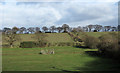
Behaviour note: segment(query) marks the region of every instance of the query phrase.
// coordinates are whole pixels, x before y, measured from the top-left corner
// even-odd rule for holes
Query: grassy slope
[[[82,35],[86,34],[91,36],[98,37],[102,36],[102,35],[111,33],[113,32],[80,32],[78,33],[81,38],[82,36]],[[115,32],[113,33],[117,33],[119,32]]]
[[[21,48],[4,48],[3,51],[3,71],[22,71],[20,70],[25,71],[59,71],[57,70],[61,71],[60,69],[64,70],[75,71],[91,71],[98,70],[96,71],[105,70],[115,70],[117,69],[118,71],[119,63],[117,63],[117,62],[110,59],[101,58],[92,56],[90,56],[86,53],[84,52],[86,51],[90,51],[90,49],[86,49],[71,47],[45,47],[47,48],[42,48],[43,49],[49,49],[54,48],[55,50],[55,54],[53,55],[41,55],[37,53],[39,53],[41,48],[28,48],[27,49]],[[96,51],[96,49],[92,49],[92,51]],[[54,67],[56,68],[51,68]]]
[[[47,42],[51,43],[64,42],[73,42],[73,41],[70,36],[66,33],[46,33],[47,35],[46,40],[47,38]],[[34,36],[34,34],[20,34],[21,38],[21,41],[35,41]],[[17,45],[21,42],[15,42],[16,46]],[[6,43],[3,39],[3,44],[5,44]],[[3,36],[3,38],[4,38],[4,37]]]
[[[79,36],[83,36],[81,35],[85,34],[96,37],[100,37],[101,35],[108,34],[108,32],[82,32],[84,33],[80,32],[79,31]]]
[[[73,41],[70,36],[66,33],[46,33],[47,35],[46,40],[47,38],[47,42],[51,43],[64,42],[73,42]],[[34,35],[35,34],[20,34],[21,38],[21,41],[35,41],[34,37],[33,39]],[[108,32],[84,32],[84,33],[89,35],[92,36],[98,37],[105,34],[108,34]],[[79,34],[80,38],[83,34],[81,31]],[[5,44],[6,43],[3,39],[2,43]],[[16,45],[20,44],[18,43],[20,42],[15,42]],[[4,36],[3,37],[4,39]]]

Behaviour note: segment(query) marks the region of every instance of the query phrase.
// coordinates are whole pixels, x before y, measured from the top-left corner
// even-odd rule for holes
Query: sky
[[[25,28],[32,27],[41,27],[45,26],[49,27],[55,25],[53,26],[59,27],[57,26],[62,26],[63,24],[67,24],[72,27],[83,26],[85,26],[91,24],[99,24],[105,26],[107,25],[116,26],[118,25],[118,1],[120,0],[60,0],[62,1],[54,0],[34,0],[35,1],[31,0],[32,1],[22,0],[21,2],[18,0],[0,0],[0,28],[9,27],[11,28],[15,26],[18,27],[27,27]]]

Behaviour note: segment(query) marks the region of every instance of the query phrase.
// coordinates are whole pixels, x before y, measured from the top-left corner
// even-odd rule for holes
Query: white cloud
[[[1,19],[0,22],[1,24],[4,20],[3,27],[11,27],[16,26],[20,27],[24,26],[27,27],[34,26],[38,26],[40,27],[45,25],[48,26],[54,25],[59,26],[60,24],[60,27],[63,23],[67,23],[71,26],[76,26],[81,25],[79,26],[84,26],[88,24],[97,24],[108,25],[112,25],[116,24],[117,26],[117,20],[116,20],[118,16],[117,15],[117,5],[113,2],[117,2],[119,0],[92,0],[93,2],[89,3],[91,2],[64,2],[52,3],[42,2],[36,3],[30,2],[20,3],[12,2],[0,3],[0,17],[4,17],[1,22]],[[3,13],[5,14],[2,14]]]
[[[62,2],[73,1],[86,2],[118,2],[120,0],[2,0],[0,1],[11,2],[15,1],[20,2]]]

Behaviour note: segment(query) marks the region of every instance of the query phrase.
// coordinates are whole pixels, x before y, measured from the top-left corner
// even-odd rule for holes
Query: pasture
[[[45,37],[48,43],[54,44],[57,43],[62,43],[60,42],[67,43],[68,42],[73,43],[74,42],[72,38],[66,33],[44,33],[48,36],[46,37]],[[18,47],[20,44],[20,42],[27,41],[35,41],[37,40],[33,37],[36,35],[32,34],[17,34],[20,35],[21,40],[19,41],[17,41],[13,44]],[[96,37],[98,37],[105,34],[108,34],[108,32],[85,32],[85,34]],[[4,45],[8,43],[4,40],[4,35],[2,35],[2,44]],[[81,38],[84,33],[80,32],[78,33]]]
[[[98,51],[97,49],[87,49],[82,48],[70,47],[65,46],[63,47],[53,47],[37,48],[3,48],[2,59],[2,64],[3,71],[66,71],[82,71],[80,72],[89,71],[112,71],[119,70],[120,67],[119,62],[116,61],[111,59],[100,57],[96,56],[98,55],[94,53]],[[54,48],[55,50],[55,54],[47,55],[40,55],[39,53],[41,49],[52,49]],[[93,53],[95,55],[90,55]]]
[[[48,36],[45,37],[47,41],[47,43],[53,43],[54,45],[54,43],[67,42],[73,42],[73,41],[70,36],[66,33],[44,33]],[[20,35],[21,40],[19,41],[17,41],[13,44],[16,46],[17,46],[21,43],[19,42],[28,41],[35,41],[37,40],[33,37],[36,35],[32,34],[17,34]],[[3,45],[8,43],[4,40],[4,34],[2,37],[3,41],[2,42]]]
[[[86,34],[90,36],[97,37],[99,37],[106,34],[110,33],[112,32],[79,32],[78,34],[80,37],[84,34]],[[115,32],[113,33],[117,33],[119,32]]]
[[[71,46],[49,46],[51,47],[35,48],[2,48],[2,67],[3,71],[64,71],[62,72],[69,71],[79,71],[84,73],[84,71],[115,71],[119,70],[120,66],[120,63],[116,60],[109,58],[104,57],[100,54],[98,53],[98,49],[80,48],[75,47]],[[52,43],[67,42],[74,42],[72,38],[66,33],[47,33],[46,32],[47,36],[46,38],[48,43]],[[21,38],[21,41],[18,42],[17,40],[15,43],[17,45],[19,45],[20,42],[25,41],[37,41],[33,38],[34,36],[34,34],[19,34]],[[44,55],[39,54],[41,49],[54,49],[56,54]],[[105,34],[108,34],[108,32],[85,32],[85,34],[92,35],[90,36],[98,37]],[[78,34],[81,38],[84,33],[83,33],[79,32]],[[7,43],[3,40],[2,43],[5,44]],[[4,35],[3,38],[4,40]]]

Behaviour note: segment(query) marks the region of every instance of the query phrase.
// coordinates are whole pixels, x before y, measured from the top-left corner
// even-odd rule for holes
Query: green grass
[[[100,37],[100,36],[108,33],[109,32],[85,32],[85,34],[96,37]],[[80,36],[84,33],[82,33],[80,31],[79,36]]]
[[[73,42],[73,41],[70,36],[66,33],[44,33],[47,35],[46,39],[48,43],[54,43],[67,42]],[[33,37],[36,35],[32,34],[20,34],[20,36],[21,40],[14,43],[14,45],[19,45],[21,43],[19,42],[26,41],[35,41],[37,40]],[[2,41],[3,44],[7,44],[5,40]],[[4,39],[4,36],[3,37]]]
[[[95,56],[91,56],[88,54],[84,52],[89,51],[97,51],[97,49],[87,49],[71,47],[46,47],[44,48],[3,48],[3,57],[2,61],[3,61],[2,65],[3,71],[59,71],[63,70],[74,71],[105,71],[107,70],[112,71],[118,69],[116,70],[120,70],[117,68],[120,67],[118,62],[114,61],[115,60],[102,58]],[[52,49],[54,48],[55,50],[55,54],[53,55],[39,55],[40,49]],[[54,67],[56,68],[53,68]]]
[[[44,33],[47,35],[46,39],[48,43],[52,43],[52,44],[56,43],[65,42],[74,42],[72,38],[66,33]],[[17,46],[21,43],[19,42],[26,41],[36,41],[34,37],[36,35],[32,34],[20,34],[21,40],[14,43],[14,45],[18,45]],[[98,37],[105,34],[108,34],[110,32],[83,32],[86,34],[87,34],[91,36]],[[82,32],[79,32],[79,35],[82,39],[83,34]],[[2,39],[2,44],[7,44],[5,40],[3,40]],[[4,35],[3,38],[4,39]],[[84,37],[83,36],[83,38],[84,38]]]
[[[81,36],[84,34],[84,33],[88,35],[96,37],[100,37],[102,35],[112,33],[110,32],[80,32],[78,33],[80,37]],[[114,32],[117,33],[119,32]]]

